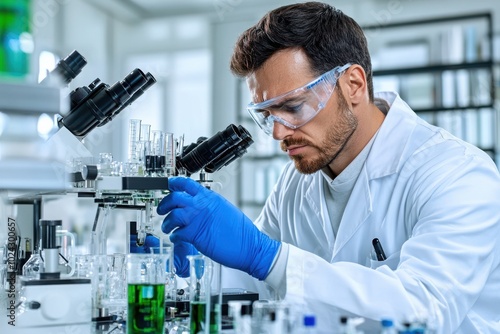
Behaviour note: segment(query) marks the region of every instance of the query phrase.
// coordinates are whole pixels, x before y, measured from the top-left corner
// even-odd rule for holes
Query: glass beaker
[[[144,254],[135,253],[127,255],[127,274],[128,294],[127,317],[127,334],[158,333],[163,333],[164,329],[165,315],[165,287],[166,275],[165,264],[167,260],[166,256],[162,254]]]
[[[213,334],[220,333],[221,329],[221,265],[200,254],[187,256],[190,262],[190,328],[191,334],[196,334],[200,333],[209,334]]]
[[[78,255],[74,255],[75,271],[74,276],[80,278],[89,278],[91,270],[90,269],[90,264],[92,260],[92,255],[88,254],[76,254]]]
[[[151,254],[161,254],[166,257],[165,270],[166,274],[165,285],[165,301],[175,301],[177,294],[177,288],[174,263],[174,255],[173,248],[172,244],[168,241],[164,239],[159,239],[159,246],[155,247],[149,247]]]

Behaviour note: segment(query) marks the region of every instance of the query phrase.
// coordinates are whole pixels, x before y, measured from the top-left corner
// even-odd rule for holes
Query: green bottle
[[[0,0],[0,78],[22,78],[28,74],[29,70],[29,54],[32,50],[32,39],[30,33],[31,0]]]

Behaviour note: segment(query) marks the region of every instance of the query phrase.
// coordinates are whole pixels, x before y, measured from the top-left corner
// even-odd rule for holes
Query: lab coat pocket
[[[390,269],[395,270],[397,267],[399,263],[400,259],[400,251],[397,252],[392,254],[386,259],[387,260],[381,261],[375,260],[370,258],[370,268],[375,269],[383,265],[387,265]]]

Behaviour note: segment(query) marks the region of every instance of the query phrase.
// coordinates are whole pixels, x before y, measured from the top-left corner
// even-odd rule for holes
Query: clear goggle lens
[[[263,130],[267,135],[272,135],[275,121],[291,129],[296,129],[304,125],[315,117],[325,106],[333,92],[338,79],[352,64],[345,64],[347,65],[337,67],[325,73],[313,81],[301,87],[271,99],[256,104],[250,103],[247,108],[248,112],[254,120]]]

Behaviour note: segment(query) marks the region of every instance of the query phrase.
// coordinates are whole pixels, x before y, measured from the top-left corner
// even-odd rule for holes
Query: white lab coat
[[[347,312],[376,320],[387,316],[399,321],[428,315],[430,323],[436,324],[439,333],[500,333],[500,177],[497,167],[484,152],[423,121],[394,93],[379,93],[378,97],[385,99],[391,107],[377,135],[348,202],[336,238],[331,229],[323,193],[323,176],[320,172],[310,175],[301,175],[290,163],[284,170],[256,223],[259,228],[273,238],[290,245],[287,263],[285,300],[298,304],[305,303],[307,309],[318,314],[318,332],[332,333],[338,321],[338,314]],[[380,239],[388,259],[382,262],[373,261],[371,240],[376,237]]]

